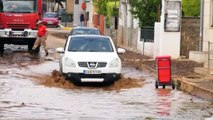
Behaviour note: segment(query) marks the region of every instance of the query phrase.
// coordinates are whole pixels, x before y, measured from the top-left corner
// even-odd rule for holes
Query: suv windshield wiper
[[[5,12],[13,13],[17,13],[19,12],[13,11],[2,11]]]
[[[76,52],[80,50],[75,50],[69,49],[71,50],[67,50],[69,51]]]
[[[89,50],[86,52],[101,52],[98,50]]]

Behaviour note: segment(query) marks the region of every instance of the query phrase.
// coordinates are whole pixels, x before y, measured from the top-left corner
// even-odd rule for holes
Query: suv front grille
[[[89,65],[88,67],[89,62],[78,62],[79,67],[85,67],[89,68]],[[106,67],[107,63],[105,62],[97,62],[97,68]]]
[[[81,77],[79,78],[104,78],[108,75],[104,74],[77,74]]]

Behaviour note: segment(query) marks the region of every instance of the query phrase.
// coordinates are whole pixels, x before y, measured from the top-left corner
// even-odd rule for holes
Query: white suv
[[[63,53],[61,54],[60,63],[60,69],[61,73],[70,79],[71,81],[76,82],[113,82],[119,79],[120,79],[122,66],[121,61],[117,53],[124,53],[125,51],[124,49],[120,48],[116,49],[111,38],[107,36],[93,35],[76,35],[74,36],[69,36],[66,43],[64,48],[58,48],[55,50],[59,53]]]

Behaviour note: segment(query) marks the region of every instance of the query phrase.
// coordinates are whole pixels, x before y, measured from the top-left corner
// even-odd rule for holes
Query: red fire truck
[[[0,0],[0,53],[4,53],[4,44],[26,45],[28,45],[28,50],[30,51],[36,39],[37,33],[37,24],[36,26],[37,21],[41,19],[42,11],[42,0]],[[40,50],[36,51],[39,52],[39,51]]]

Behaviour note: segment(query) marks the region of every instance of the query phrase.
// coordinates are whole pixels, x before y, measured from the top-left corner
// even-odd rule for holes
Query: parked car
[[[101,35],[100,31],[98,30],[100,29],[90,27],[86,27],[78,26],[79,27],[75,27],[71,30],[70,35]]]
[[[53,12],[45,12],[43,15],[42,21],[44,25],[45,24],[47,26],[54,27],[58,27],[59,23],[59,21],[58,14]]]
[[[79,83],[84,82],[105,82],[110,83],[120,79],[122,66],[121,61],[118,55],[118,53],[124,53],[125,51],[124,49],[120,48],[116,49],[111,38],[107,36],[95,35],[73,35],[75,36],[70,35],[68,38],[64,48],[57,48],[56,51],[61,54],[60,63],[59,61],[60,69],[61,73],[75,83],[75,82]]]

